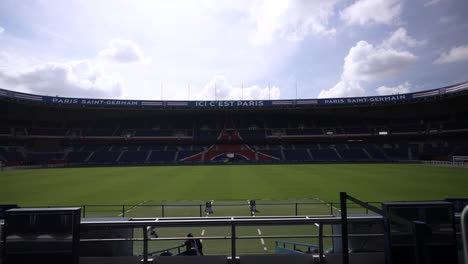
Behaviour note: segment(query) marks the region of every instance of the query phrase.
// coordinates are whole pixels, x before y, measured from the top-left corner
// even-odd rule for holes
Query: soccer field
[[[450,197],[468,197],[468,168],[440,167],[411,164],[309,164],[307,165],[241,165],[197,166],[110,167],[21,170],[0,173],[0,203],[13,203],[22,206],[44,206],[98,204],[123,204],[134,205],[149,201],[153,203],[172,201],[192,201],[217,200],[230,201],[251,199],[262,200],[301,201],[319,198],[324,201],[338,201],[340,191],[345,191],[361,200],[370,201],[389,201],[442,199]]]
[[[0,173],[0,204],[17,204],[22,207],[45,206],[80,206],[85,205],[86,217],[153,217],[172,216],[195,216],[204,215],[204,201],[214,200],[212,216],[250,216],[247,200],[253,199],[257,201],[258,216],[277,215],[315,215],[338,214],[339,204],[329,202],[339,202],[339,191],[345,191],[361,200],[374,202],[393,201],[435,200],[439,199],[468,197],[468,169],[464,168],[441,167],[403,164],[310,164],[306,165],[247,165],[187,166],[119,167],[80,168],[21,170]],[[238,235],[254,236],[259,235],[317,235],[317,227],[295,226],[266,227],[243,227],[238,229]],[[157,230],[160,237],[184,237],[189,231],[198,236],[229,236],[231,230],[227,227],[210,227],[206,228],[162,228]],[[264,252],[274,252],[274,243],[276,239],[252,239],[238,242],[239,253],[246,254]],[[204,240],[205,254],[228,254],[230,247],[230,240]],[[150,245],[150,252],[178,245],[184,241],[153,241]],[[316,244],[316,240],[303,238],[288,241],[311,243]],[[362,208],[354,208],[350,204],[349,213],[366,213]],[[134,246],[135,252],[141,252],[142,244],[136,242]],[[324,241],[328,248],[331,244],[331,239]],[[141,237],[141,233],[137,230],[134,236]],[[329,226],[324,233],[330,233]]]

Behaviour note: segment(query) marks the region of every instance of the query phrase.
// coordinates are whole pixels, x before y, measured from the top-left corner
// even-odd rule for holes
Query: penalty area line
[[[262,245],[263,246],[265,245],[265,242],[263,238],[260,238],[260,241]],[[257,229],[258,234],[261,235],[262,235],[262,233],[260,229]],[[263,247],[263,249],[265,250],[263,251],[267,251],[267,247]]]
[[[125,211],[125,213],[127,213],[131,211],[139,206],[143,205],[145,203],[149,201],[146,200],[142,202],[137,205],[132,206],[132,207]],[[121,213],[118,215],[119,217],[123,216],[123,213]]]

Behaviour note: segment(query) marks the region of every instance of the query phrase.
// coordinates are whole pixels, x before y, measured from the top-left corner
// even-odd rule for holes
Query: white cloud
[[[106,75],[101,74],[98,70],[93,67],[89,61],[85,60],[81,61],[72,61],[65,63],[49,63],[37,65],[18,72],[9,72],[0,69],[0,78],[6,83],[12,86],[17,90],[21,90],[38,94],[54,96],[56,95],[68,97],[114,98],[120,97],[122,90],[122,84],[118,78],[114,76]]]
[[[375,47],[371,44],[365,41],[359,41],[355,46],[351,48],[348,54],[345,58],[343,77],[346,80],[370,81],[379,80],[399,72],[406,66],[415,61],[418,57],[407,51],[398,51],[391,48],[379,47]]]
[[[385,40],[384,41],[382,45],[382,46],[387,47],[394,47],[392,48],[408,46],[409,47],[414,47],[422,45],[426,42],[424,41],[420,41],[415,39],[408,35],[406,29],[402,27],[401,27],[396,30],[396,31],[392,33],[390,37]]]
[[[448,15],[450,16],[443,16],[439,17],[438,22],[441,24],[445,25],[450,24],[455,22],[457,18],[456,16],[452,16]]]
[[[346,25],[355,25],[378,24],[385,24],[389,25],[393,23],[399,16],[401,12],[401,0],[358,0],[353,4],[348,7],[341,12],[340,13],[340,18],[345,21]]]
[[[327,90],[322,90],[319,94],[318,98],[327,98],[350,97],[356,97],[365,95],[365,91],[363,87],[361,85],[359,81],[351,80],[346,80],[342,79],[333,87]]]
[[[442,53],[434,62],[434,64],[446,64],[465,61],[468,61],[468,45],[464,45],[464,46],[455,47],[453,48],[449,51]]]
[[[256,85],[246,86],[242,88],[242,85],[233,86],[223,75],[216,75],[204,88],[201,94],[197,99],[204,100],[257,100],[280,99],[280,91],[279,87],[275,86],[262,86]]]
[[[0,26],[0,34],[1,34],[6,30],[4,28]]]
[[[425,8],[426,7],[433,6],[439,3],[441,1],[439,0],[431,0],[424,3]]]
[[[391,95],[408,93],[410,92],[410,88],[411,86],[409,82],[406,82],[404,83],[394,87],[381,86],[376,89],[377,94],[380,95]]]
[[[142,53],[139,47],[133,42],[129,40],[116,39],[112,39],[109,43],[109,47],[99,52],[98,57],[106,59],[110,61],[121,63],[130,63],[142,61],[143,57]]]
[[[335,35],[336,31],[334,28],[329,26],[329,20],[333,13],[333,9],[338,0],[330,0],[326,1],[314,0],[291,0],[277,1],[263,0],[253,7],[250,13],[250,19],[253,20],[256,26],[256,30],[250,38],[251,43],[258,45],[268,44],[278,37],[292,41],[300,41],[310,34],[321,37],[330,37]]]
[[[333,87],[327,90],[322,90],[319,95],[319,98],[342,97],[362,96],[366,94],[362,86],[362,82],[370,82],[384,79],[397,74],[410,64],[416,61],[418,57],[407,51],[397,50],[391,47],[381,45],[376,47],[365,41],[359,41],[355,46],[350,49],[348,54],[344,60],[343,70],[340,81]]]

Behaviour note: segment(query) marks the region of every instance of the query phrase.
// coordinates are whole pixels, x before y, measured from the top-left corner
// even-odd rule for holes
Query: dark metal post
[[[369,214],[369,210],[366,206],[366,214]],[[366,202],[367,205],[369,205],[369,202]]]
[[[143,244],[143,263],[148,263],[148,236],[147,232],[146,227],[144,227],[142,228],[143,234],[143,239],[144,237]]]
[[[330,205],[330,215],[333,215],[333,202],[331,202]]]
[[[82,206],[83,210],[83,218],[87,217],[86,216],[85,212],[86,210],[86,205],[84,205]]]
[[[231,264],[233,264],[237,263],[236,258],[236,228],[235,224],[232,224],[231,233]]]
[[[319,261],[320,263],[324,263],[323,256],[323,246],[324,248],[323,239],[323,224],[320,223],[319,226]]]
[[[162,213],[162,217],[165,217],[165,209],[164,211],[165,207],[164,205],[161,205]]]
[[[414,221],[413,223],[413,227],[415,243],[415,263],[417,264],[421,264],[425,263],[424,258],[425,254],[425,250],[424,249],[425,245],[424,241],[425,239],[426,225],[424,222],[418,221]]]
[[[199,216],[202,217],[202,204],[199,204]]]
[[[122,217],[125,217],[125,205],[122,205]]]
[[[296,201],[295,206],[295,214],[297,217],[298,213],[298,204]]]
[[[347,210],[347,203],[346,205],[347,200],[347,196],[346,192],[340,192],[340,197],[341,217],[342,249],[342,263],[345,264],[349,264],[348,239],[348,231]]]

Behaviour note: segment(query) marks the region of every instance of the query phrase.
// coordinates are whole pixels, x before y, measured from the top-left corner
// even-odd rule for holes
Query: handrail
[[[86,218],[87,209],[96,208],[102,208],[106,211],[106,209],[118,211],[120,212],[119,217],[125,217],[128,210],[130,210],[139,207],[143,208],[154,207],[160,208],[161,217],[167,217],[166,212],[166,208],[175,208],[179,207],[196,208],[198,207],[199,211],[197,217],[202,217],[202,209],[205,205],[205,203],[177,204],[173,203],[169,204],[157,203],[159,204],[95,204],[73,205],[73,207],[82,207],[82,217]],[[266,206],[292,206],[288,209],[294,210],[294,215],[299,216],[299,210],[305,207],[301,206],[314,205],[324,205],[330,210],[330,214],[334,214],[334,213],[339,202],[329,202],[316,200],[316,202],[277,202],[257,201],[257,207]],[[245,206],[247,215],[247,208],[248,204],[244,203],[219,203],[214,207],[219,208],[241,206]],[[23,206],[23,208],[45,208],[66,207],[70,207],[72,206],[55,205],[50,206]],[[379,203],[381,202],[366,202],[369,204]],[[369,210],[367,208],[366,213],[367,214]]]
[[[208,239],[231,239],[231,253],[230,258],[236,261],[236,239],[243,239],[273,238],[304,237],[314,237],[320,240],[324,237],[340,237],[340,235],[324,235],[322,232],[317,235],[286,235],[270,236],[266,235],[252,236],[240,236],[236,235],[236,228],[242,226],[267,226],[290,225],[308,225],[339,224],[342,219],[338,216],[325,215],[323,216],[298,216],[284,217],[280,216],[266,217],[212,217],[208,218],[204,217],[196,218],[149,218],[109,221],[83,221],[80,225],[88,227],[95,227],[120,228],[124,227],[141,228],[143,232],[143,238],[131,238],[131,240],[138,241],[143,241],[143,263],[148,263],[148,242],[153,241],[176,240],[185,240],[187,237],[157,238],[149,238],[146,231],[148,226],[158,227],[196,227],[201,226],[205,227],[224,226],[232,227],[230,236],[198,237],[193,238]],[[369,223],[382,221],[382,216],[370,215],[368,216],[352,216],[347,219],[351,222]],[[107,241],[107,239],[82,239],[81,242],[86,242]],[[352,236],[369,236],[369,234],[355,234]],[[118,241],[113,238],[108,241]],[[319,249],[321,253],[324,249]],[[381,233],[376,235],[382,236]]]
[[[463,210],[461,214],[461,222],[462,238],[463,248],[465,264],[468,264],[468,204]]]

